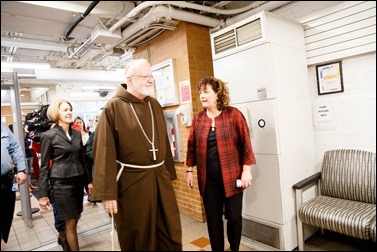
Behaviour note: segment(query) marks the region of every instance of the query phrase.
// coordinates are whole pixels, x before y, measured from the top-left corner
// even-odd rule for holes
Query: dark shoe
[[[67,240],[65,231],[59,231],[58,241],[57,241],[59,245],[61,245],[63,249],[63,251],[71,251]]]

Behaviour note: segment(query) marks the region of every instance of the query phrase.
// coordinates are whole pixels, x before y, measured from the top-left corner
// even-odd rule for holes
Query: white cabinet
[[[282,202],[279,192],[281,187],[281,183],[279,173],[279,160],[277,155],[255,154],[257,161],[256,167],[253,171],[253,182],[250,188],[244,192],[243,213],[244,218],[255,218],[263,220],[267,220],[272,223],[282,223],[283,219],[282,211],[278,211],[282,208]]]
[[[280,154],[279,149],[277,136],[276,121],[276,99],[269,99],[271,100],[254,101],[250,102],[238,103],[237,104],[233,103],[232,106],[237,107],[244,115],[248,123],[254,152],[256,154]]]
[[[251,50],[248,49],[241,52],[232,54],[215,61],[215,75],[216,77],[228,82],[231,95],[232,93],[231,102],[233,103],[237,103],[258,100],[258,89],[266,88],[266,98],[274,98],[275,96],[273,81],[273,72],[271,67],[265,67],[272,65],[270,54],[270,48],[269,44],[262,44]],[[234,78],[234,74],[242,74],[238,78]]]
[[[231,105],[239,108],[244,114],[248,122],[252,142],[257,162],[256,166],[252,168],[253,182],[252,186],[244,192],[243,223],[243,242],[252,243],[267,249],[292,250],[297,247],[297,236],[294,192],[292,188],[293,184],[313,173],[315,169],[314,160],[314,139],[312,121],[311,101],[308,80],[303,29],[301,24],[274,15],[266,12],[261,12],[241,22],[211,34],[214,71],[215,76],[228,83],[231,97]],[[233,47],[228,45],[234,42]]]

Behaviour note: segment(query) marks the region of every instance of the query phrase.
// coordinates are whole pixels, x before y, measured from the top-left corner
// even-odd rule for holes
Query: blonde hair
[[[52,103],[49,106],[47,112],[47,116],[52,122],[57,123],[59,118],[59,109],[61,104],[64,103],[68,103],[71,108],[72,111],[73,109],[71,102],[65,99],[59,99],[57,100],[56,100]]]

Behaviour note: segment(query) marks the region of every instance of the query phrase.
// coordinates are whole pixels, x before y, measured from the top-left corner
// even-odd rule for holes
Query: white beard
[[[150,96],[154,94],[154,90],[153,86],[145,86],[147,87],[138,88],[137,91],[141,94],[146,96]]]

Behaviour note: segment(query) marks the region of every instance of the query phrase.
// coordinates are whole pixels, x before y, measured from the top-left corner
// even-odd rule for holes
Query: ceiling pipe
[[[63,38],[65,40],[70,40],[74,38],[69,37],[70,35],[73,31],[78,25],[81,21],[85,19],[85,17],[91,13],[91,12],[100,1],[92,1],[92,2],[84,13],[79,13],[80,15],[69,27],[65,34]]]
[[[182,8],[188,8],[207,12],[217,14],[228,15],[232,15],[239,14],[254,8],[255,4],[252,3],[244,7],[230,10],[223,10],[207,6],[204,6],[188,2],[182,1],[144,1],[139,5],[132,9],[125,17],[121,19],[110,28],[109,31],[112,32],[120,28],[123,24],[132,19],[136,16],[144,9],[153,6],[160,6],[165,4],[167,5],[176,6]]]
[[[76,61],[73,65],[74,68],[77,69],[83,66],[89,62],[92,62],[92,59],[99,55],[101,52],[101,50],[99,49],[91,49],[93,50],[89,50],[86,54]]]
[[[225,24],[226,22],[226,26],[228,26],[238,22],[239,21],[244,20],[244,19],[253,15],[261,11],[271,11],[278,8],[282,7],[288,4],[292,3],[292,1],[268,1],[256,7],[255,8],[251,10],[238,15],[230,18],[226,19]]]
[[[187,12],[187,11],[178,10],[171,7],[162,6],[158,6],[154,8],[149,12],[145,15],[136,22],[132,24],[122,31],[121,36],[122,34],[122,39],[115,44],[109,44],[105,46],[105,50],[110,50],[139,31],[146,28],[153,22],[163,17],[169,19],[175,19],[207,26],[212,27],[216,27],[222,25],[223,23],[221,20],[197,14]]]
[[[92,39],[90,38],[88,39],[73,52],[72,54],[68,55],[70,59],[74,57],[79,57],[83,55],[93,44]]]
[[[129,47],[133,47],[139,43],[140,43],[146,40],[155,36],[165,30],[166,29],[158,28],[153,28],[155,29],[150,29],[150,30],[143,33],[130,40],[125,41],[125,42]]]
[[[144,9],[152,6],[156,6],[145,15],[122,31],[122,38],[115,44],[106,44],[104,47],[107,52],[141,30],[145,29],[149,25],[153,22],[163,17],[170,19],[174,19],[207,26],[213,28],[222,26],[226,23],[219,19],[176,9],[171,6],[172,5],[184,8],[189,8],[212,13],[226,15],[235,15],[249,10],[254,8],[262,3],[266,1],[256,1],[244,7],[230,10],[221,10],[216,8],[180,1],[145,1],[131,10],[127,15],[111,27],[109,29],[110,33],[119,28],[127,21],[133,18],[137,15]],[[74,56],[80,50],[76,50],[70,57]],[[163,4],[169,4],[169,7],[164,6]],[[89,48],[79,48],[82,49],[86,50]]]
[[[132,60],[133,59],[132,54],[131,52],[127,52],[125,53],[119,57],[119,59],[114,62],[107,67],[107,71],[109,71],[118,64],[124,64]],[[124,66],[121,68],[124,69]]]
[[[109,44],[105,45],[105,50],[110,50],[149,25],[156,20],[163,17],[190,22],[203,25],[217,30],[222,27],[227,26],[232,22],[235,22],[236,18],[237,17],[242,15],[242,17],[249,16],[262,10],[268,11],[283,6],[293,1],[255,1],[244,7],[231,10],[222,10],[211,7],[203,6],[187,2],[155,1],[145,1],[133,9],[122,19],[112,26],[109,31],[117,30],[126,20],[130,20],[140,13],[140,11],[148,7],[158,5],[141,18],[123,30],[122,35],[122,39],[115,44]],[[233,15],[238,14],[234,19],[229,22],[225,22],[221,20],[185,11],[174,9],[171,5],[188,8],[199,10],[207,12],[225,15]],[[170,4],[169,7],[160,4]]]
[[[118,15],[123,12],[126,6],[125,1],[121,1],[122,3],[122,7],[118,12],[118,13],[111,18],[105,25],[104,23],[104,27],[108,27]]]
[[[139,20],[128,27],[122,32],[122,39],[115,44],[104,45],[106,50],[110,50],[130,37],[145,28],[153,22],[163,17],[190,22],[207,26],[218,29],[221,26],[227,26],[262,10],[270,10],[275,9],[292,2],[293,1],[255,1],[251,4],[244,7],[231,10],[222,10],[211,7],[180,1],[176,2],[170,1],[145,1],[133,9],[122,19],[112,26],[109,30],[111,31],[116,29],[129,19],[134,17],[140,13],[140,11],[151,6],[159,5],[153,9]],[[211,18],[206,16],[176,9],[171,6],[167,7],[160,4],[169,4],[177,6],[199,10],[206,12],[228,15],[232,15],[244,12],[244,13],[228,19],[225,22],[215,18]],[[39,41],[39,46],[45,50],[49,48],[59,51],[66,52],[67,47],[53,42],[47,42],[42,45],[41,46]],[[68,56],[71,58],[87,50],[92,39],[88,39],[81,47]],[[34,43],[32,48],[38,49],[38,44]],[[17,46],[26,48],[26,45],[21,44]],[[57,45],[57,48],[52,47]]]

